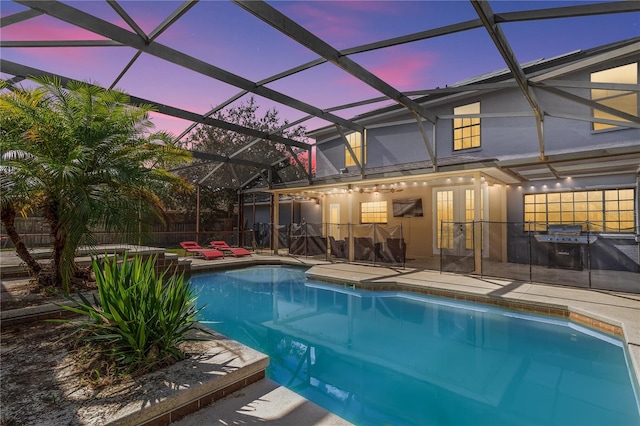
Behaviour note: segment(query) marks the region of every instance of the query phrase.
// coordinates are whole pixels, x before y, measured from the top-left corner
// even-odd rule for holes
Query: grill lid
[[[580,225],[549,225],[546,234],[535,234],[534,236],[537,241],[545,243],[583,244],[592,244],[597,240],[597,236],[592,234],[590,235],[582,234]]]
[[[564,225],[560,224],[558,225],[549,225],[547,230],[548,234],[563,235],[581,235],[582,230],[580,225]]]

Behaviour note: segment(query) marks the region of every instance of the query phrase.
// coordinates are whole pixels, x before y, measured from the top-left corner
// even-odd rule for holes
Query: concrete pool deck
[[[390,290],[402,290],[481,302],[516,309],[559,316],[578,321],[621,336],[626,346],[638,382],[640,382],[640,294],[585,289],[563,286],[443,273],[415,268],[396,268],[330,262],[279,256],[255,254],[249,257],[208,260],[190,257],[192,273],[263,264],[283,264],[309,267],[308,275],[320,280],[371,289]],[[285,388],[265,379],[251,385],[234,394],[182,419],[178,424],[184,426],[207,424],[269,423],[283,425],[329,425],[349,423],[298,396]],[[3,287],[9,282],[3,279]],[[5,265],[0,258],[0,265]]]

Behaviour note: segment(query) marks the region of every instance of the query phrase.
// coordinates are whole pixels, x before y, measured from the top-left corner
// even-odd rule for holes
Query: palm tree
[[[171,136],[164,132],[149,134],[151,105],[129,106],[129,96],[119,90],[107,90],[87,83],[71,82],[65,87],[56,79],[42,78],[35,80],[40,86],[34,89],[19,88],[0,96],[0,145],[2,156],[0,164],[2,221],[20,256],[42,283],[46,284],[46,276],[33,259],[12,226],[17,212],[26,215],[37,210],[46,219],[53,244],[49,283],[69,291],[70,278],[75,271],[74,255],[80,244],[95,246],[94,227],[133,234],[138,232],[140,223],[150,223],[145,218],[151,215],[163,218],[161,196],[176,188],[188,188],[186,182],[163,168],[189,159],[189,153],[174,146]]]

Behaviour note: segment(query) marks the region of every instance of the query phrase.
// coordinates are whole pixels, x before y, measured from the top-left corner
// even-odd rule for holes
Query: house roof
[[[524,156],[503,159],[454,155],[450,157],[438,158],[437,166],[439,171],[469,170],[469,164],[475,164],[486,173],[502,172],[497,179],[504,183],[512,183],[584,176],[602,176],[618,174],[640,173],[640,140],[621,146],[598,147],[593,149],[587,146],[580,152],[572,151],[541,152],[540,156]],[[543,89],[558,83],[551,79],[588,68],[604,68],[614,61],[636,60],[640,55],[640,36],[586,50],[575,51],[547,59],[538,59],[522,65],[523,72],[532,87]],[[461,81],[449,87],[432,90],[424,96],[415,99],[419,104],[429,107],[447,100],[454,93],[458,102],[467,97],[476,97],[483,92],[517,88],[513,73],[506,68]],[[351,119],[368,127],[410,123],[415,123],[415,118],[399,105],[392,105],[355,116]],[[433,160],[365,170],[369,180],[384,178],[402,170],[405,175],[430,174],[435,171]],[[583,121],[593,121],[593,115],[582,116],[570,115],[573,105],[584,101],[570,96],[566,111],[555,110],[544,115]],[[335,139],[339,134],[335,127],[327,126],[309,133],[309,136],[317,138],[319,144]],[[348,173],[342,173],[342,180],[362,175],[353,167]],[[640,118],[625,124],[628,128],[640,128]],[[514,112],[504,111],[505,118]],[[638,86],[626,89],[640,91]],[[332,181],[335,177],[327,177],[326,181]]]
[[[357,2],[222,2],[208,1],[120,2],[70,1],[66,2],[18,0],[2,2],[0,71],[3,78],[15,82],[34,75],[43,74],[87,81],[101,81],[104,87],[120,86],[135,100],[156,105],[159,113],[154,115],[161,128],[177,123],[177,139],[187,136],[197,122],[251,136],[251,143],[289,146],[288,159],[300,151],[311,153],[311,145],[238,124],[212,119],[210,115],[253,94],[268,107],[274,106],[293,123],[300,123],[315,129],[327,122],[348,132],[363,130],[362,123],[383,113],[408,111],[430,121],[437,117],[428,109],[429,103],[481,85],[515,84],[530,103],[534,115],[545,115],[527,89],[545,79],[542,69],[551,72],[587,56],[596,58],[598,51],[607,59],[606,49],[616,50],[626,43],[628,54],[639,54],[638,40],[627,40],[592,49],[591,41],[582,43],[572,37],[585,33],[563,31],[577,20],[593,26],[603,22],[619,22],[611,31],[598,33],[598,40],[615,41],[630,28],[637,31],[640,3],[625,1],[598,2],[578,0],[567,6],[540,7],[541,2],[371,2],[364,11],[352,9]],[[232,153],[209,153],[202,161],[209,165],[201,170],[203,183],[213,175],[229,177],[225,184],[241,190],[256,183],[271,184],[269,171],[275,172],[286,160],[271,162],[250,160],[245,146]],[[429,58],[434,44],[455,38],[456,55],[440,61],[447,69],[429,68],[429,75],[440,76],[420,87],[412,87],[392,78],[393,74],[409,67],[405,50],[410,49],[414,57]],[[468,68],[478,64],[500,70],[506,63],[508,72],[484,74],[477,80],[460,80]],[[546,27],[555,23],[562,25],[562,38],[550,43],[544,43]],[[551,59],[539,61],[530,58],[520,63],[517,58],[528,57],[535,49],[550,53]],[[527,26],[535,31],[534,37],[514,38],[512,28]],[[370,11],[384,7],[387,12],[382,23],[373,20]],[[418,8],[421,27],[408,27],[408,20]],[[356,24],[363,29],[360,39],[338,30],[350,30]],[[570,44],[571,54],[557,56],[557,46]],[[347,78],[359,91],[346,90],[339,84]],[[370,112],[362,112],[385,102],[394,105]],[[339,18],[344,18],[336,28],[329,25]],[[329,92],[331,103],[320,99]],[[378,94],[374,100],[361,93]],[[483,53],[480,61],[475,51]],[[384,64],[386,72],[378,70]]]
[[[636,59],[640,53],[640,37],[635,37],[590,49],[574,51],[547,59],[541,58],[520,65],[527,79],[535,80],[532,85],[540,84],[546,80],[545,74],[549,74],[552,79],[567,73],[574,72],[582,67],[595,67],[599,64],[605,64],[614,59],[622,59],[627,58]],[[443,88],[438,87],[434,89],[425,90],[426,94],[414,97],[415,101],[422,105],[428,106],[443,100],[454,94],[458,95],[458,99],[466,97],[476,97],[479,92],[493,91],[508,88],[518,88],[510,68],[503,68],[498,70],[465,79]],[[351,117],[353,121],[364,124],[379,117],[389,117],[396,113],[401,113],[407,110],[400,105],[395,104],[376,109]],[[334,126],[327,126],[307,132],[307,136],[322,140],[328,137],[335,137],[338,133]],[[582,118],[586,120],[592,120],[591,116]]]

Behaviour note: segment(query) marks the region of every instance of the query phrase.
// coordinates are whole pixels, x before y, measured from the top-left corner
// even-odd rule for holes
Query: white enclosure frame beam
[[[342,140],[345,147],[348,151],[352,159],[355,163],[361,175],[364,176],[365,174],[363,165],[359,161],[344,132],[340,126],[336,125],[336,128],[340,134]],[[361,147],[365,144],[364,135],[362,135]],[[361,148],[361,154],[364,153]],[[365,158],[361,157],[363,160]]]
[[[136,34],[63,3],[50,0],[43,1],[33,0],[15,0],[15,2],[31,8],[63,21],[116,41],[161,59],[250,92],[333,123],[339,124],[354,131],[362,131],[363,127],[351,121],[326,112],[318,108],[264,86],[259,86],[254,82],[159,43],[154,41],[147,43]]]
[[[470,0],[479,17],[494,43],[510,70],[523,95],[530,105],[535,114],[540,154],[542,160],[545,156],[545,152],[543,128],[544,114],[533,91],[529,85],[527,79],[510,46],[505,35],[496,21],[496,17],[487,1]]]
[[[249,1],[233,0],[236,4],[271,26],[329,61],[351,75],[408,109],[418,114],[433,123],[436,121],[436,116],[432,113],[390,85],[331,46],[323,40],[310,32],[300,25],[265,2],[261,1]]]
[[[269,140],[287,145],[295,146],[299,148],[306,149],[310,148],[309,144],[297,141],[277,135],[246,127],[233,123],[208,117],[203,117],[199,114],[166,105],[145,99],[129,95],[131,103],[136,104],[148,104],[156,107],[157,112],[186,120],[209,125],[262,139]],[[0,68],[3,72],[17,76],[29,77],[42,76],[57,77],[65,85],[72,79],[44,71],[38,69],[17,64],[0,58]]]
[[[611,114],[629,121],[638,125],[640,125],[640,117],[633,115],[627,113],[591,100],[557,88],[549,86],[539,85],[540,88],[556,95],[580,104]],[[598,118],[593,120],[598,122]]]
[[[430,157],[433,167],[434,172],[437,171],[438,163],[434,150],[431,145],[426,131],[425,130],[421,118],[418,114],[415,114],[415,118],[424,143],[426,147]],[[433,124],[434,128],[436,125],[434,122]],[[434,142],[435,144],[435,139]]]
[[[171,25],[175,22],[196,4],[197,4],[198,0],[186,1],[179,7],[147,36],[134,21],[120,6],[115,0],[107,0],[112,7],[140,36],[146,44],[150,43],[160,35]],[[109,87],[109,89],[113,89],[135,62],[141,55],[143,51],[139,50],[137,52],[120,73]]]
[[[20,12],[7,16],[0,18],[0,28],[34,18],[43,14],[43,12],[31,9],[24,11]]]

